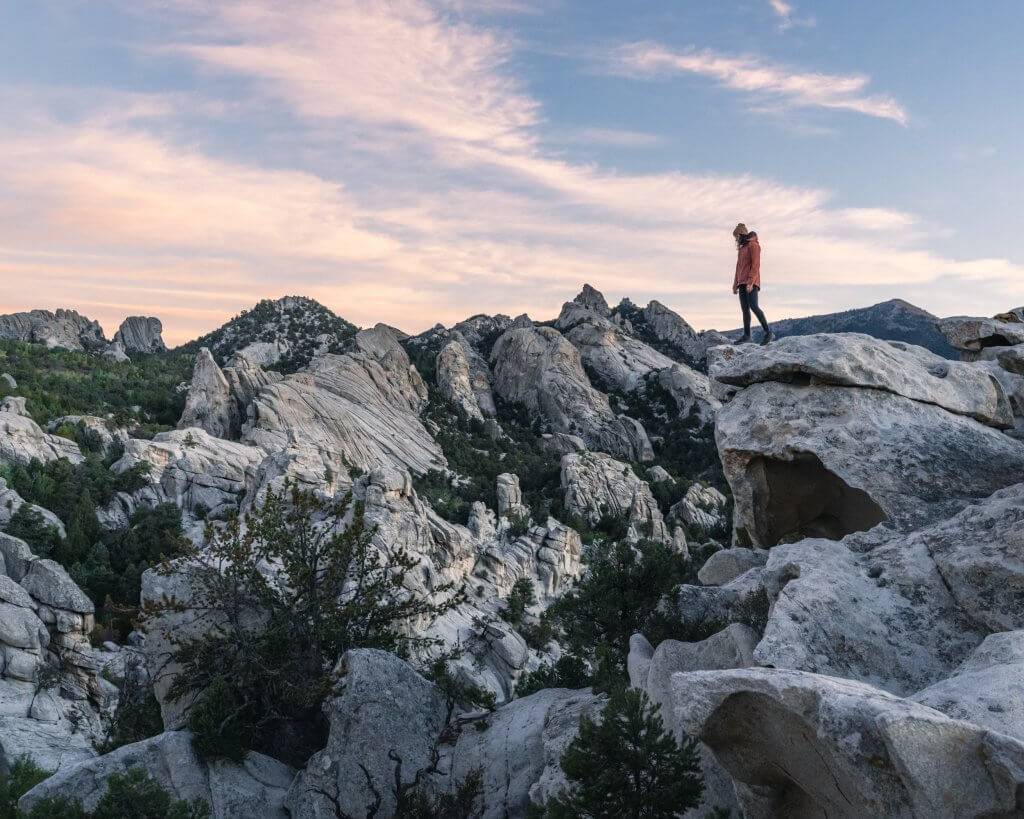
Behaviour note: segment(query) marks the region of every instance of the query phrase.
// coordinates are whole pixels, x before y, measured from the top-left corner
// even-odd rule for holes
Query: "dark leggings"
[[[744,335],[749,336],[751,327],[751,311],[756,316],[765,332],[769,332],[769,326],[764,314],[758,304],[758,298],[759,288],[755,287],[748,293],[746,289],[746,285],[741,285],[739,289],[739,298],[743,316]]]

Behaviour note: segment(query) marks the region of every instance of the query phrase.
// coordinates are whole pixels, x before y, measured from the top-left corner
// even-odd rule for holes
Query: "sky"
[[[658,299],[701,328],[733,328],[740,322],[731,284],[736,252],[730,231],[740,221],[759,232],[762,248],[762,305],[770,319],[849,309],[899,296],[939,315],[989,314],[1024,303],[1023,188],[1021,79],[1024,6],[1017,0],[941,4],[926,0],[630,0],[5,0],[0,12],[0,312],[72,306],[113,332],[125,315],[158,315],[168,343],[179,344],[213,328],[261,298],[310,295],[361,327],[382,321],[413,332],[482,312],[549,318],[588,281],[616,301]]]

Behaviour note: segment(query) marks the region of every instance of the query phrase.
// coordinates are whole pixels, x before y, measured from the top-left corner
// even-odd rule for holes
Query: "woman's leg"
[[[749,296],[744,285],[741,285],[739,289],[739,298],[743,320],[744,336],[749,338],[751,327],[751,312],[748,297]]]
[[[755,287],[751,291],[747,296],[747,303],[749,307],[749,311],[752,311],[759,321],[765,333],[770,332],[769,326],[765,316],[758,303],[758,298],[759,288]],[[747,334],[749,334],[749,326],[750,322],[749,315],[747,311],[745,325]],[[745,293],[745,288],[741,288],[741,293]]]

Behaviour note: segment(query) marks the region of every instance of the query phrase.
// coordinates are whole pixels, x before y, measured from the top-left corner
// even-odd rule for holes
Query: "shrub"
[[[110,723],[105,741],[98,747],[99,753],[108,753],[119,747],[158,735],[163,731],[163,723],[159,705],[154,695],[148,675],[141,660],[126,663],[124,678],[117,681],[120,689],[118,703]]]
[[[696,741],[690,738],[679,744],[665,729],[661,717],[642,691],[624,688],[610,697],[598,723],[586,716],[581,717],[579,733],[563,754],[561,765],[572,788],[550,802],[546,814],[551,819],[605,819],[673,819],[699,803],[704,789]]]
[[[17,801],[34,786],[48,777],[50,773],[39,767],[28,756],[22,756],[15,759],[6,775],[0,775],[0,819],[18,819],[20,814],[17,808]]]
[[[91,815],[92,819],[206,819],[209,815],[209,809],[205,802],[197,801],[190,803],[183,800],[173,800],[166,790],[155,781],[142,768],[132,768],[124,773],[114,773],[107,779],[107,790],[101,798]]]
[[[501,617],[511,624],[517,626],[521,625],[528,608],[536,604],[536,597],[532,582],[527,578],[519,578],[513,585],[506,601],[506,605],[501,611]]]
[[[324,743],[326,726],[320,706],[335,684],[333,668],[340,655],[352,648],[379,648],[403,657],[436,644],[435,640],[413,636],[410,624],[428,622],[463,601],[462,590],[443,585],[434,589],[432,600],[409,593],[407,580],[420,563],[401,548],[384,554],[371,543],[373,532],[365,526],[361,504],[352,504],[349,498],[332,502],[292,486],[279,494],[269,492],[262,506],[220,528],[207,527],[204,547],[187,549],[187,560],[175,568],[165,563],[157,570],[168,574],[186,571],[193,596],[188,604],[210,627],[199,638],[162,630],[172,647],[167,660],[180,668],[169,688],[171,699],[199,696],[192,725],[200,752],[237,758],[251,748],[299,765]],[[180,601],[166,600],[148,605],[142,616],[147,620],[181,609]],[[276,566],[276,576],[269,579],[264,567]]]

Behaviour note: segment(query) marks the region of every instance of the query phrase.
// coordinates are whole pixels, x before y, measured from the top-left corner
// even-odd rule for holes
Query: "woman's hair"
[[[744,223],[738,223],[734,229],[732,234],[736,240],[737,246],[740,247],[745,243],[745,237],[750,234]]]

